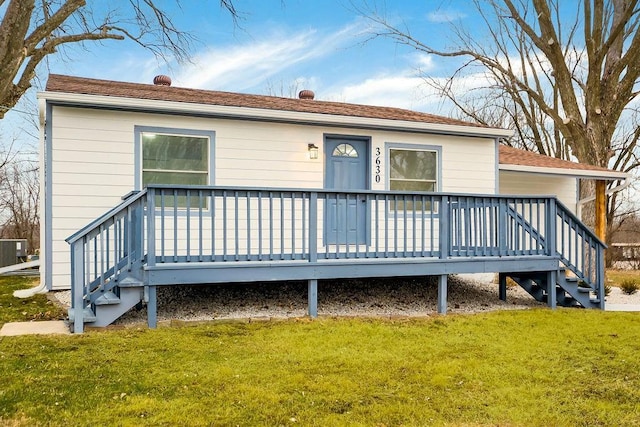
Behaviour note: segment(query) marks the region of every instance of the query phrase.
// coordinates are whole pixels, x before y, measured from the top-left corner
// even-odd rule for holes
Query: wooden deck
[[[69,313],[76,332],[82,332],[85,323],[101,326],[109,324],[140,301],[146,302],[150,328],[156,325],[156,287],[170,285],[285,280],[306,280],[309,284],[308,312],[312,316],[317,316],[317,281],[325,279],[366,277],[439,276],[438,312],[446,313],[447,274],[491,272],[500,273],[500,296],[504,297],[505,277],[511,277],[536,298],[548,303],[596,308],[604,308],[604,286],[603,243],[554,197],[540,197],[362,191],[357,192],[295,189],[150,186],[142,192],[132,194],[119,205],[70,237],[72,264],[72,308]]]

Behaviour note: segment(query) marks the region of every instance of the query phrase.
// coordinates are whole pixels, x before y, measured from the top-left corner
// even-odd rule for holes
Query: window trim
[[[208,167],[207,171],[208,179],[207,185],[214,185],[215,181],[214,171],[215,172],[215,131],[175,128],[171,128],[151,126],[146,126],[134,125],[134,156],[135,172],[134,189],[138,191],[142,191],[142,176],[143,172],[142,161],[142,133],[154,133],[175,136],[183,136],[206,137],[209,139],[208,152]]]

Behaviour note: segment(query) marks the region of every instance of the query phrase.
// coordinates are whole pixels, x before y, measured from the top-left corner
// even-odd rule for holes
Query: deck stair
[[[602,308],[601,299],[598,290],[589,286],[577,276],[573,274],[567,274],[567,268],[560,268],[555,276],[555,284],[552,291],[555,295],[555,304],[566,307]],[[550,275],[546,272],[515,272],[513,273],[501,273],[505,276],[510,278],[538,301],[546,303],[550,303],[549,296],[548,281]]]
[[[115,279],[109,282],[113,285],[102,287],[95,287],[89,298],[89,304],[83,309],[83,322],[92,326],[99,327],[108,326],[132,308],[144,301],[144,282],[140,279],[132,275],[126,275],[121,280]],[[68,310],[69,321],[73,323],[75,320],[75,313],[73,307]]]
[[[506,298],[506,278],[510,277],[537,300],[554,306],[604,308],[604,244],[562,204],[555,197],[479,195],[358,191],[171,186],[155,185],[128,197],[120,204],[67,239],[71,246],[72,280],[72,307],[68,312],[75,333],[81,333],[85,325],[107,326],[136,305],[146,302],[149,325],[155,326],[157,309],[156,290],[158,286],[280,280],[309,280],[309,315],[317,311],[317,281],[324,279],[367,277],[440,276],[438,308],[446,311],[446,275],[455,273],[496,272],[500,274],[500,296]],[[366,240],[351,241],[344,220],[365,218]],[[325,208],[346,210],[335,214],[334,228],[325,227]],[[363,208],[367,215],[356,215]]]
[[[601,298],[603,299],[604,295],[600,296],[597,287],[592,287],[582,278],[574,274],[567,274],[571,272],[565,268],[561,268],[558,273],[557,278],[557,288],[569,295],[582,306],[586,308],[601,308]]]

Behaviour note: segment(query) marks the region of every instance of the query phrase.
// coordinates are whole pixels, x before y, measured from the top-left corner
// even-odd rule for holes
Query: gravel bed
[[[307,302],[307,282],[272,282],[262,283],[158,287],[158,321],[176,320],[199,321],[221,319],[291,318],[306,316]],[[437,292],[437,282],[435,278],[402,278],[320,281],[318,285],[318,311],[320,316],[426,316],[436,314]],[[478,274],[474,275],[454,275],[449,277],[448,313],[470,313],[506,309],[522,309],[545,306],[535,300],[519,287],[509,287],[507,291],[507,302],[498,300],[498,288],[493,274]],[[130,325],[146,322],[146,310],[133,309],[115,322],[116,325]],[[70,291],[55,292],[55,297],[64,305],[68,306],[70,302]]]
[[[616,287],[612,287],[609,295],[605,299],[605,303],[618,304],[640,305],[640,291],[637,292],[631,295],[625,294],[620,288]]]
[[[216,285],[172,286],[158,288],[158,321],[202,321],[221,319],[265,319],[294,318],[306,316],[307,302],[307,282],[268,282],[264,283],[240,283]],[[427,316],[436,314],[437,294],[437,278],[421,278],[360,279],[348,280],[320,281],[318,285],[318,311],[320,316],[370,316],[374,317]],[[498,286],[494,274],[449,275],[448,313],[471,313],[510,309],[523,309],[546,306],[534,299],[519,286],[507,287],[507,302],[498,300]],[[615,286],[605,300],[608,304],[640,304],[640,291],[633,295],[627,295]],[[133,309],[116,321],[115,325],[132,325],[146,322],[146,310]],[[70,291],[58,291],[52,295],[64,306],[70,306]]]

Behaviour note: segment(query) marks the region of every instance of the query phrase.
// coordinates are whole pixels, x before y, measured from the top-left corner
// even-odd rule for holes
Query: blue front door
[[[325,142],[326,176],[326,188],[341,190],[362,190],[367,189],[367,175],[368,141],[355,139],[337,138],[327,138]],[[366,232],[367,204],[364,196],[358,197],[354,195],[340,195],[329,197],[326,203],[325,230],[326,244],[366,244]]]

